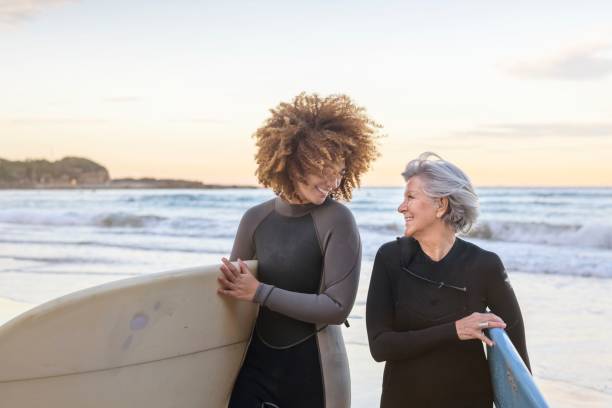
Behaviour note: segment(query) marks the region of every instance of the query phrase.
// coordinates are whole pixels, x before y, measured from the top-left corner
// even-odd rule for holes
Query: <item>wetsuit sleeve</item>
[[[237,259],[246,260],[256,259],[256,250],[254,242],[254,233],[259,224],[273,211],[274,205],[274,199],[272,199],[249,209],[245,212],[240,221],[234,241],[232,250],[230,256],[230,261],[236,261]]]
[[[253,242],[253,233],[256,226],[255,224],[257,220],[251,210],[248,210],[242,217],[237,230],[230,257],[230,261],[236,261],[237,259],[246,260],[252,260],[255,256],[255,250]]]
[[[489,309],[494,313],[502,318],[507,325],[506,330],[507,334],[528,368],[531,371],[526,344],[524,324],[520,308],[513,289],[510,283],[502,261],[496,254],[492,255],[487,273],[487,300]]]
[[[449,342],[459,341],[454,322],[447,323],[419,330],[403,331],[394,331],[393,324],[395,311],[392,281],[389,279],[385,256],[379,250],[376,256],[369,288],[366,307],[366,324],[370,349],[373,359],[379,362],[383,361],[409,359],[441,346]]]
[[[338,207],[333,211],[319,216],[314,220],[323,253],[323,268],[324,290],[319,294],[311,294],[289,291],[266,284],[261,284],[256,293],[254,301],[274,311],[305,322],[323,324],[342,324],[348,316],[355,300],[359,278],[361,258],[361,243],[356,224],[351,214],[343,207]]]

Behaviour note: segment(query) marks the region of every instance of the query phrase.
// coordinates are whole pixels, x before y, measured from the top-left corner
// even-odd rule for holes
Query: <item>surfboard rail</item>
[[[488,330],[488,335],[496,344],[492,347],[487,346],[487,357],[489,365],[494,395],[494,400],[496,408],[548,408],[549,406],[519,354],[504,330],[500,328],[493,328]]]

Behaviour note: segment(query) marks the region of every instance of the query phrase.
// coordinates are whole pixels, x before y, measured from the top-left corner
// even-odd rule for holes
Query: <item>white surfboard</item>
[[[257,306],[252,303],[231,300],[216,294],[219,265],[149,275],[118,281],[73,293],[41,305],[0,326],[0,406],[26,408],[81,408],[114,407],[179,408],[226,407],[235,377],[239,370],[257,313]],[[250,270],[256,271],[257,262],[249,261]]]

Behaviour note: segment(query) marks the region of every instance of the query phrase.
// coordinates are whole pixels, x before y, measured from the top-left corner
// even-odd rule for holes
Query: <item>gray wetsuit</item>
[[[245,362],[251,361],[248,354],[255,353],[265,345],[266,350],[294,350],[309,341],[316,345],[320,367],[324,407],[350,407],[350,378],[347,358],[340,326],[347,318],[356,297],[361,259],[361,246],[359,234],[352,213],[344,206],[329,197],[323,204],[292,205],[278,197],[251,208],[245,213],[240,223],[230,259],[258,259],[258,278],[261,283],[253,300],[261,306],[254,333],[258,346],[249,348]]]

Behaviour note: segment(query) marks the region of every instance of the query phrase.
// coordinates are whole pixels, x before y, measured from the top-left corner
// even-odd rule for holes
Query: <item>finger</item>
[[[507,325],[503,322],[493,321],[492,322],[488,322],[488,328],[506,328]]]
[[[220,268],[220,270],[225,278],[230,281],[232,281],[236,279],[235,275],[229,271],[229,269],[224,265],[223,264]]]
[[[480,332],[478,336],[479,339],[483,342],[489,346],[493,346],[493,341],[486,336],[483,332]]]
[[[486,316],[486,320],[495,321],[496,321],[504,323],[503,319],[502,319],[498,316],[492,313],[487,313]]]
[[[218,279],[219,284],[221,285],[223,289],[234,289],[235,287],[235,285],[230,281],[223,276],[219,276]]]
[[[221,287],[217,289],[217,292],[222,295],[237,299],[241,296],[240,295],[239,291],[234,288],[233,289]]]
[[[227,296],[231,297],[232,295],[232,291],[227,289],[218,288],[217,291],[217,293],[223,295],[223,296]]]
[[[247,274],[245,273],[251,274],[251,272],[248,266],[245,262],[240,259],[238,259],[238,261],[240,268],[240,273]]]
[[[222,261],[224,264],[230,271],[232,273],[236,276],[238,276],[240,273],[236,267],[228,260],[226,258],[222,258]]]

